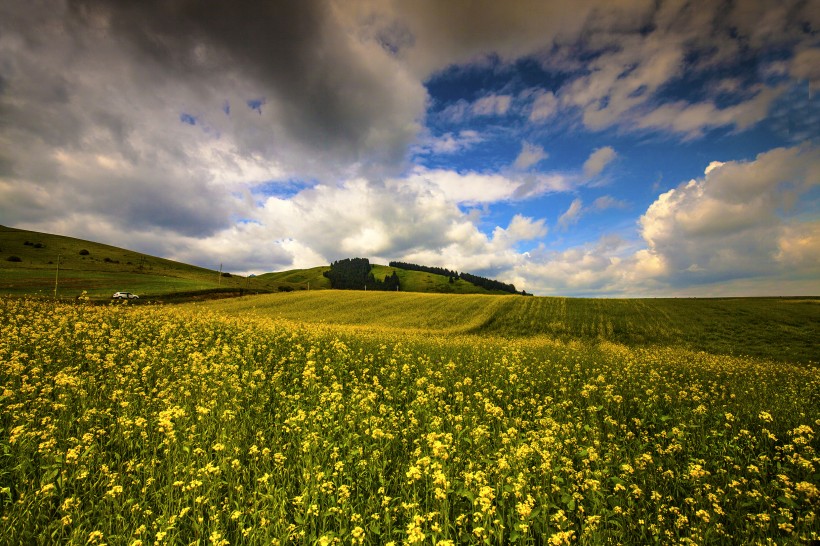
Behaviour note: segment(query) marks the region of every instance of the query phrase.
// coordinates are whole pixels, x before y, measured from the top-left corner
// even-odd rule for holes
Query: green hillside
[[[277,289],[277,284],[268,281],[241,277],[186,264],[112,246],[64,236],[48,234],[0,226],[0,294],[22,295],[27,294],[53,295],[57,280],[57,297],[74,298],[86,291],[91,298],[109,298],[114,291],[129,291],[147,297],[191,296],[208,293],[237,293],[246,291],[269,292]]]
[[[712,353],[762,357],[779,360],[819,363],[817,334],[820,330],[820,299],[752,298],[722,299],[607,299],[520,297],[501,298],[484,295],[461,295],[350,291],[314,292],[296,294],[263,296],[208,303],[214,308],[227,313],[287,319],[300,322],[346,325],[362,330],[386,329],[395,331],[518,338],[546,338],[564,341],[614,342],[631,346],[665,345]]]
[[[68,237],[0,226],[0,294],[19,295],[53,295],[57,279],[57,297],[75,298],[85,292],[93,299],[108,299],[114,291],[130,291],[144,298],[177,299],[203,296],[240,295],[246,292],[257,293],[308,290],[326,290],[331,288],[330,282],[323,274],[330,266],[274,272],[248,278],[190,265],[104,244]],[[446,276],[379,265],[373,265],[373,275],[380,280],[396,271],[400,279],[401,291],[459,294],[506,294],[502,292],[492,292],[461,279],[451,283]]]
[[[376,280],[382,281],[396,271],[399,277],[402,292],[412,292],[454,294],[490,294],[509,295],[500,291],[489,291],[464,280],[460,279],[450,284],[448,277],[440,275],[373,264],[372,272]],[[328,265],[306,269],[298,269],[262,274],[255,278],[264,281],[274,283],[283,287],[280,291],[285,289],[300,290],[320,290],[331,289],[330,281],[322,274],[331,269]]]
[[[419,292],[449,294],[490,294],[509,295],[508,293],[499,291],[490,291],[459,278],[451,284],[447,276],[380,265],[373,265],[372,271],[374,276],[378,280],[382,280],[396,271],[400,280],[401,290],[405,292]]]
[[[296,269],[279,272],[266,273],[255,277],[261,281],[275,283],[279,286],[286,287],[296,290],[302,290],[307,289],[312,290],[327,289],[331,288],[330,282],[327,278],[323,276],[324,272],[329,270],[330,266],[320,266],[307,269]]]

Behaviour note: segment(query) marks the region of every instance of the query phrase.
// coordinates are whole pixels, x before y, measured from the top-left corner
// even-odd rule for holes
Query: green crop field
[[[679,346],[690,350],[816,364],[820,361],[820,298],[658,299],[597,299],[470,295],[456,295],[333,291],[271,295],[214,302],[210,307],[225,313],[289,319],[294,321],[384,328],[399,331],[431,331],[446,334],[473,334],[506,337],[526,337],[539,336],[562,341],[609,341],[634,346]]]
[[[152,544],[431,544],[805,544],[820,538],[820,439],[820,374],[817,367],[817,300],[594,300],[326,291],[282,294],[180,305],[96,305],[0,296],[0,544],[101,544],[134,546]],[[760,335],[770,345],[758,356],[747,356]]]

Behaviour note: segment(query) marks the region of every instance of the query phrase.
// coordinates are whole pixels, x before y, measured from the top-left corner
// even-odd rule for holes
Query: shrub
[[[83,249],[79,251],[79,255],[86,256],[87,256],[91,253],[86,249]]]
[[[7,261],[12,262],[22,262],[22,260],[20,257],[12,255],[7,258]]]
[[[42,243],[38,243],[40,242],[33,244],[33,247],[36,248],[41,249],[39,248],[43,248],[46,246]]]
[[[232,277],[232,274],[228,272],[223,272],[221,275],[222,277],[226,277],[227,278]]]

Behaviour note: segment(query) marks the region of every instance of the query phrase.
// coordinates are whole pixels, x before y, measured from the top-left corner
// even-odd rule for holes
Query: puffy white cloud
[[[597,176],[602,172],[604,168],[616,158],[617,154],[613,148],[609,146],[595,149],[583,165],[583,171],[584,175],[591,178]]]
[[[524,199],[549,193],[568,191],[577,185],[577,180],[570,176],[558,173],[538,174],[487,174],[472,172],[459,172],[447,169],[429,169],[417,168],[408,176],[401,180],[400,184],[424,188],[434,188],[442,193],[450,202],[470,205]]]
[[[787,271],[782,268],[787,256],[794,265],[795,250],[811,246],[813,239],[811,235],[797,236],[804,231],[801,221],[789,214],[799,197],[820,183],[820,155],[815,147],[777,148],[759,155],[752,161],[737,161],[710,164],[703,179],[693,180],[663,194],[650,206],[640,220],[641,231],[649,253],[667,265],[671,283],[703,282],[770,274],[798,274],[797,270]],[[804,268],[812,268],[818,273],[819,260],[813,259],[802,263]]]
[[[641,276],[635,269],[635,257],[629,256],[634,247],[616,235],[609,234],[601,237],[599,241],[559,251],[551,251],[542,247],[530,253],[530,259],[517,265],[515,272],[509,275],[520,279],[521,288],[543,295],[560,294],[573,294],[581,296],[594,295],[613,295],[622,294],[626,288],[632,295],[643,295],[651,292],[654,286],[652,280]]]
[[[815,275],[812,279],[817,280],[816,272],[820,267],[820,221],[808,221],[804,222],[791,222],[784,225],[777,243],[778,249],[774,257],[777,262],[793,271],[804,271],[811,275]]]
[[[820,282],[820,222],[800,208],[800,198],[820,185],[820,152],[815,146],[772,149],[748,161],[711,162],[703,179],[689,181],[661,195],[647,209],[640,221],[640,240],[628,241],[614,235],[604,235],[597,241],[558,251],[550,251],[543,246],[531,252],[528,260],[516,263],[506,277],[520,279],[521,286],[540,294],[613,295],[680,295],[684,296],[817,294]],[[577,198],[559,220],[559,226],[567,225],[588,210]],[[605,196],[590,207],[602,209],[615,204]]]
[[[507,228],[496,227],[493,233],[493,244],[504,246],[498,250],[505,250],[510,245],[522,241],[527,241],[543,237],[547,234],[548,229],[545,225],[545,219],[534,220],[519,214],[515,214],[511,220]]]
[[[522,149],[513,164],[513,167],[517,169],[526,169],[540,162],[548,157],[548,155],[541,146],[540,146],[524,141],[522,144]]]

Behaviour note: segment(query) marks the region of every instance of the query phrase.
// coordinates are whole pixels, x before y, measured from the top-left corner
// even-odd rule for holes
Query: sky
[[[820,1],[682,1],[610,0],[534,1],[345,0],[282,2],[203,0],[4,0],[0,5],[0,225],[84,238],[241,275],[310,267],[349,257],[368,257],[374,264],[397,260],[464,271],[505,281],[536,295],[610,297],[820,295]]]

